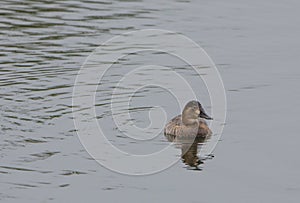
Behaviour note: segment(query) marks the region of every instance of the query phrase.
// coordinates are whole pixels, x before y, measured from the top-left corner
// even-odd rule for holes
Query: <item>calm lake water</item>
[[[2,0],[0,12],[0,40],[1,44],[0,59],[0,158],[0,202],[204,202],[299,202],[300,198],[299,123],[300,108],[298,106],[300,98],[299,90],[300,72],[299,66],[300,40],[299,12],[300,2],[293,0],[284,1],[274,0],[244,2],[236,0],[196,1],[155,1],[98,1],[94,0],[80,1],[42,1],[26,0],[22,1]],[[76,133],[72,117],[72,91],[77,73],[88,55],[103,42],[119,34],[130,31],[149,28],[170,30],[186,35],[204,48],[214,61],[222,77],[225,86],[228,108],[225,128],[221,139],[214,152],[214,158],[204,161],[196,171],[186,165],[197,153],[197,145],[191,148],[191,157],[185,156],[173,166],[161,172],[152,175],[136,177],[115,173],[99,165],[86,151],[80,142]],[[137,93],[137,97],[144,98],[144,108],[134,109],[133,119],[139,126],[145,126],[148,122],[144,111],[147,106],[162,104],[172,117],[181,111],[175,103],[168,103],[171,96],[153,88],[155,93],[150,99],[146,96],[147,90]],[[149,142],[134,142],[129,138],[118,136],[112,131],[110,139],[116,147],[135,153],[153,153],[170,143],[162,134]],[[121,65],[128,67],[135,64],[154,64],[174,67],[188,78],[193,75],[184,68],[184,63],[161,54],[153,53],[129,57]],[[106,112],[105,92],[109,86],[98,87],[96,104],[100,122],[104,122],[108,134],[113,127],[109,119],[104,116]],[[199,83],[197,92],[201,92],[201,101],[209,113],[210,110],[208,94],[203,83]],[[177,147],[174,156],[180,157],[182,148]],[[115,76],[116,81],[123,72],[111,72],[121,74]]]

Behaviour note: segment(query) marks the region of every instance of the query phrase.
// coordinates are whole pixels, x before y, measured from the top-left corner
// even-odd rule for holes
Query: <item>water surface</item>
[[[0,92],[1,98],[0,135],[0,201],[8,202],[82,202],[87,200],[91,202],[165,202],[250,202],[299,202],[300,193],[299,135],[299,83],[300,75],[299,62],[300,44],[299,39],[300,33],[298,9],[300,5],[298,1],[252,1],[247,3],[235,0],[225,1],[102,1],[40,1],[29,0],[23,1],[1,0],[0,21]],[[202,170],[186,170],[186,165],[181,161],[170,168],[158,174],[142,177],[134,177],[117,174],[102,167],[90,157],[80,143],[75,131],[72,119],[72,88],[78,71],[85,59],[100,43],[126,31],[132,31],[147,28],[160,28],[181,33],[191,38],[205,49],[215,62],[224,81],[228,102],[227,119],[224,133],[214,153],[215,157],[200,165]],[[150,144],[130,143],[128,138],[116,137],[114,145],[138,153],[147,153],[159,149],[169,142],[161,135]],[[152,58],[133,56],[122,62],[129,67],[132,63],[145,64],[161,61],[163,65],[168,65],[184,71],[184,64],[176,59],[172,60],[166,56],[152,53]],[[155,97],[148,101],[165,105],[170,113],[178,114],[179,110],[175,103],[166,105],[170,95],[162,94],[158,88]],[[209,100],[203,84],[199,84],[200,97],[206,108],[210,111]],[[103,112],[102,100],[98,97],[98,111]],[[135,119],[140,120],[143,111],[137,111]],[[146,98],[146,90],[139,92]],[[178,147],[178,156],[182,153]]]

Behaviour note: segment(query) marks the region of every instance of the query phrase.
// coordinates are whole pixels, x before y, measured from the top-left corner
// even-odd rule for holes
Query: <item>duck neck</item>
[[[199,123],[198,119],[192,118],[188,116],[185,116],[183,113],[182,119],[182,123],[187,126],[197,126]]]

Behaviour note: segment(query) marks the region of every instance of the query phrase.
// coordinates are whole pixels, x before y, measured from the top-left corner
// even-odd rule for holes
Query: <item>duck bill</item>
[[[200,118],[203,118],[208,120],[212,120],[213,118],[209,116],[203,111],[201,111],[201,113],[199,115]]]

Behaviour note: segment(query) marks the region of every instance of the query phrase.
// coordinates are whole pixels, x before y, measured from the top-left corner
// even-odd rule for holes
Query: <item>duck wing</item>
[[[181,115],[179,115],[175,117],[168,122],[165,127],[164,132],[165,134],[172,135],[176,135],[179,128],[181,124]]]
[[[203,119],[199,119],[199,125],[198,132],[197,136],[204,137],[211,136],[212,132],[209,128],[205,120]]]

